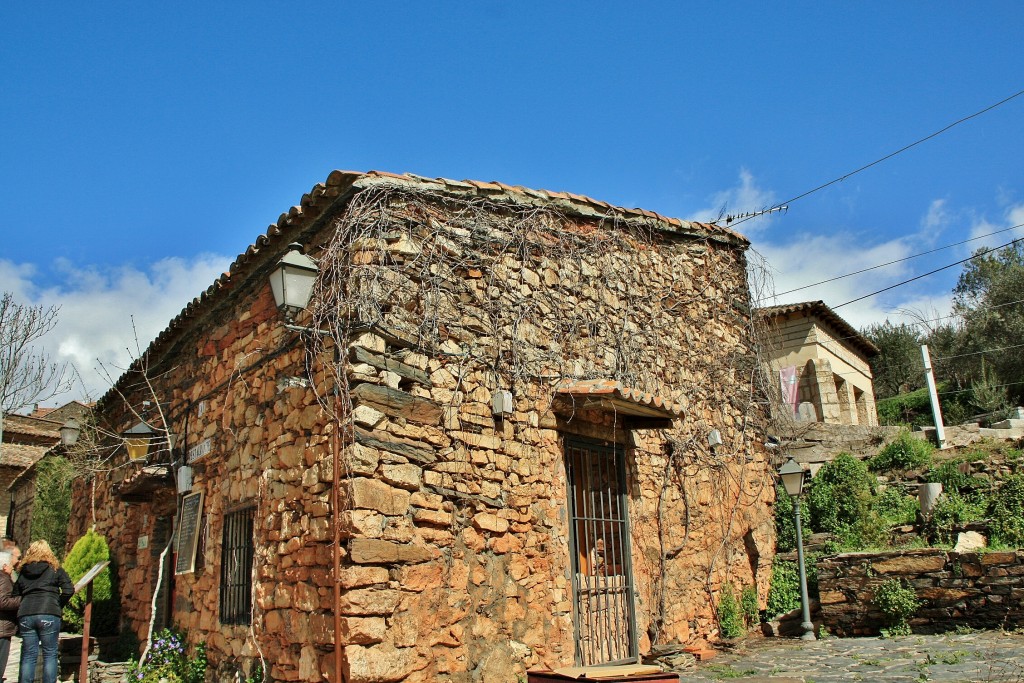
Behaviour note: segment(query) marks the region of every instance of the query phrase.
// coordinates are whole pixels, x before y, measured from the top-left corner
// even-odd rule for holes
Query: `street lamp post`
[[[287,329],[326,336],[331,336],[329,331],[295,325],[293,321],[297,313],[308,306],[319,270],[315,262],[303,253],[301,244],[291,243],[287,254],[280,260],[269,278],[275,302],[285,319]],[[333,573],[334,650],[335,681],[342,681],[342,657],[341,644],[342,634],[340,608],[341,592],[340,473],[340,459],[341,401],[340,388],[336,385],[334,389],[334,403],[335,423],[332,435],[333,483],[332,489],[333,539],[332,557]],[[340,363],[340,340],[334,339],[335,360]]]
[[[778,470],[786,492],[793,498],[796,530],[796,540],[802,609],[802,622],[801,627],[804,631],[801,640],[816,640],[813,622],[811,621],[804,558],[801,522],[801,498],[806,477],[806,473],[800,465],[791,458]]]

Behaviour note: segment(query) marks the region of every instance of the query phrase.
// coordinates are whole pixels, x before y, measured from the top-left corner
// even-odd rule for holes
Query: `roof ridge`
[[[432,179],[411,173],[397,174],[386,171],[372,170],[363,172],[335,169],[328,174],[327,178],[302,196],[298,204],[289,208],[232,261],[230,268],[198,295],[188,302],[147,347],[143,356],[165,341],[171,333],[221,291],[230,287],[233,275],[253,259],[264,248],[282,240],[283,236],[311,224],[361,181],[378,179],[384,182],[418,183],[424,185],[436,185],[439,190],[450,192],[476,192],[497,193],[520,197],[529,202],[561,200],[574,207],[585,206],[598,213],[612,211],[633,219],[653,220],[674,228],[695,227],[709,236],[731,244],[749,245],[749,240],[739,233],[716,224],[670,218],[644,209],[628,209],[582,195],[508,185],[497,181],[487,182],[468,180],[459,181],[441,177]],[[128,367],[98,402],[103,404],[125,376],[137,368],[138,360]]]

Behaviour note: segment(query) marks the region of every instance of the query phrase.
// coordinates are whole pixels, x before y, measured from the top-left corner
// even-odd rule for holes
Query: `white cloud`
[[[73,362],[82,378],[84,387],[76,387],[74,395],[57,398],[50,403],[60,403],[73,398],[99,398],[109,387],[109,381],[98,369],[101,363],[107,367],[114,381],[123,368],[162,331],[177,314],[227,269],[232,259],[221,255],[203,254],[189,261],[181,258],[161,259],[143,270],[127,265],[104,270],[94,266],[81,267],[65,260],[54,263],[62,282],[59,286],[42,287],[37,284],[38,270],[31,264],[16,264],[0,259],[0,289],[12,293],[18,302],[26,305],[60,306],[58,326],[43,340],[42,347],[56,360]]]
[[[744,168],[739,171],[739,185],[716,193],[709,198],[709,206],[694,213],[689,220],[704,222],[716,222],[726,227],[726,216],[758,211],[772,207],[776,202],[775,193],[759,187],[752,173]],[[748,236],[768,226],[772,216],[763,216],[744,221],[739,231]]]
[[[933,243],[936,237],[951,224],[953,217],[947,207],[947,203],[945,199],[936,199],[931,202],[927,211],[921,222],[921,237]]]
[[[952,294],[947,289],[923,294],[920,288],[894,288],[883,297],[873,296],[857,301],[860,297],[896,284],[926,270],[917,259],[903,260],[925,250],[921,241],[932,240],[943,231],[957,223],[958,214],[950,210],[945,199],[935,199],[921,217],[921,232],[873,244],[862,235],[849,232],[833,232],[826,235],[802,234],[787,237],[785,241],[772,240],[770,236],[754,240],[754,247],[771,265],[771,280],[762,293],[764,305],[820,300],[837,309],[837,313],[857,328],[887,320],[913,322],[943,317],[950,313]],[[864,273],[842,277],[862,270]],[[811,283],[821,283],[804,289]]]
[[[834,307],[905,278],[909,272],[906,262],[897,263],[868,271],[862,275],[836,279],[840,276],[903,258],[911,254],[908,242],[899,239],[866,246],[860,237],[847,233],[834,233],[827,235],[798,235],[786,243],[755,242],[754,247],[771,265],[771,282],[766,288],[765,305],[821,300]],[[889,314],[889,307],[883,308],[875,296],[838,308],[837,313],[856,327],[883,321]],[[813,287],[801,288],[806,285],[821,282]]]
[[[1007,243],[1014,239],[1024,236],[1024,202],[1006,206],[1001,220],[993,222],[984,216],[974,216],[970,229],[970,238],[982,238],[970,243],[969,251],[973,252],[982,247],[996,247]]]

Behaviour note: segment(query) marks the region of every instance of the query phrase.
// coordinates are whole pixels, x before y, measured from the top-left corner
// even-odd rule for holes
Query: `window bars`
[[[224,522],[221,567],[220,596],[220,620],[222,624],[247,625],[251,623],[252,568],[254,553],[254,542],[253,538],[255,507],[248,507],[224,515]]]

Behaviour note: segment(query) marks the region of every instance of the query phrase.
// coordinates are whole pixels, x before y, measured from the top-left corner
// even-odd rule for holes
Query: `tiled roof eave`
[[[555,395],[572,399],[580,409],[597,409],[637,417],[673,420],[683,417],[683,405],[657,395],[625,386],[615,380],[574,380],[566,379],[555,385]]]

